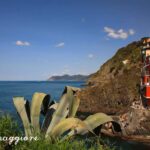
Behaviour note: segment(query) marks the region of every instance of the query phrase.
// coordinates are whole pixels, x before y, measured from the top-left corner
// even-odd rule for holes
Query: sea
[[[22,96],[26,99],[30,101],[31,101],[32,97],[35,92],[40,92],[45,93],[50,95],[52,100],[54,100],[58,102],[65,87],[66,86],[70,86],[79,87],[81,88],[84,83],[83,81],[78,82],[68,81],[0,81],[0,112],[14,114],[16,114],[16,111],[13,104],[13,97],[18,96]]]
[[[85,83],[84,81],[77,82],[69,81],[0,81],[0,113],[1,115],[5,114],[9,114],[18,120],[19,120],[19,117],[14,107],[12,98],[15,96],[22,96],[26,99],[30,101],[31,101],[32,97],[32,95],[36,92],[43,92],[47,94],[51,95],[51,99],[57,101],[58,103],[65,86],[72,86],[82,88]],[[129,142],[115,138],[111,138],[106,136],[102,136],[103,140],[109,145],[116,148],[118,150],[150,150],[150,145],[141,143],[133,142]]]

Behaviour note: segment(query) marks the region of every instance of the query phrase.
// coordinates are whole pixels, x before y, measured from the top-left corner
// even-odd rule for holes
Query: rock
[[[97,112],[103,112],[112,115],[118,115],[123,114],[126,112],[128,112],[130,107],[134,101],[139,101],[140,97],[139,93],[139,89],[141,70],[141,64],[140,45],[140,41],[136,42],[134,42],[118,50],[116,54],[110,59],[100,67],[100,68],[96,73],[92,74],[87,82],[89,86],[86,87],[79,93],[78,94],[81,100],[79,111],[84,112],[96,113]],[[126,60],[128,60],[125,66],[122,62]]]
[[[127,59],[121,62],[125,65],[129,63],[129,60]]]
[[[119,120],[118,121],[121,126],[122,130],[124,130],[124,133],[129,136],[132,135],[145,135],[145,136],[150,134],[150,110],[146,108],[145,109],[139,101],[137,102],[133,103],[133,104],[130,108],[128,112],[124,114],[119,116]],[[135,103],[136,103],[137,106],[138,104],[139,102],[139,107],[134,107]]]

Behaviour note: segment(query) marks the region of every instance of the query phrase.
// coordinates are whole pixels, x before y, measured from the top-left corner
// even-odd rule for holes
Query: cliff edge
[[[79,106],[79,111],[84,112],[92,112],[90,113],[102,112],[113,115],[120,114],[127,112],[133,101],[136,101],[140,99],[139,90],[140,79],[141,69],[141,61],[140,50],[141,41],[131,43],[125,47],[119,49],[113,57],[103,64],[100,68],[96,73],[92,74],[88,80],[88,86],[82,90],[79,94],[81,101],[80,108]]]

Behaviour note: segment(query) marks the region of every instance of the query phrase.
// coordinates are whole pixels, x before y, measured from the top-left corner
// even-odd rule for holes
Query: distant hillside
[[[141,72],[141,64],[140,47],[141,41],[137,41],[139,42],[134,42],[130,44],[125,47],[119,49],[113,57],[103,64],[100,68],[96,73],[92,74],[88,81],[89,86],[85,88],[79,93],[81,100],[81,102],[79,110],[83,112],[104,112],[108,114],[118,114],[123,112],[126,111],[133,101],[138,100],[139,100],[140,97],[139,92],[140,76]]]
[[[53,76],[48,79],[48,81],[86,81],[87,80],[89,76],[83,75],[69,75],[65,74],[67,75],[57,76]]]

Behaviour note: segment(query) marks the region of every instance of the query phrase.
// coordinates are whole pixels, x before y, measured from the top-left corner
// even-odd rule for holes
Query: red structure
[[[142,101],[144,106],[150,106],[150,37],[144,37],[146,38],[142,38],[142,50],[141,48],[142,61],[143,65],[141,77],[141,95]]]

